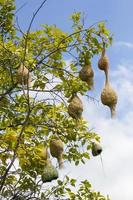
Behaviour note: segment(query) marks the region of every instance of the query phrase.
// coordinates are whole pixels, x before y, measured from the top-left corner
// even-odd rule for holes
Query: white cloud
[[[108,108],[104,107],[100,104],[95,103],[91,102],[86,99],[83,100],[85,107],[84,116],[88,121],[90,126],[94,128],[96,132],[100,134],[101,138],[101,142],[104,150],[102,155],[103,159],[104,170],[102,169],[102,165],[99,157],[93,158],[89,161],[88,160],[86,165],[82,165],[78,167],[70,166],[68,171],[71,171],[71,175],[79,180],[88,179],[92,184],[95,189],[101,191],[104,195],[109,194],[112,200],[133,200],[133,189],[132,191],[133,180],[133,131],[132,133],[133,127],[132,123],[133,115],[133,66],[119,65],[117,69],[110,74],[112,74],[111,78],[113,85],[117,92],[119,97],[119,100],[117,108],[117,112],[118,114],[116,119],[110,119],[110,112]]]
[[[127,116],[126,109],[129,108],[130,108],[133,107],[133,76],[132,77],[133,71],[133,66],[129,64],[127,66],[121,65],[118,66],[117,70],[112,72],[112,76],[113,84],[118,92],[119,100],[118,108],[120,112],[121,111],[124,109],[125,109],[125,112],[123,116],[120,116],[125,118]],[[128,115],[130,111],[130,110],[131,109],[128,109]],[[131,110],[132,112],[132,109]]]
[[[129,48],[133,48],[133,43],[122,41],[117,41],[119,42],[115,42],[114,45],[114,46],[125,47]]]

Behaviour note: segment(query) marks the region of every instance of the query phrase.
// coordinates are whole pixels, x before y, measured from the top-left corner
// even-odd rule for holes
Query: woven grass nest
[[[92,154],[93,156],[97,156],[101,154],[102,152],[102,148],[100,144],[96,142],[93,142],[92,145]]]
[[[77,95],[76,93],[75,95],[73,95],[70,101],[68,102],[70,102],[68,106],[68,112],[71,117],[78,120],[79,119],[82,117],[83,107],[82,101],[80,99]]]
[[[22,64],[21,64],[18,70],[17,79],[18,83],[22,85],[28,85],[26,84],[30,85],[31,81],[31,75],[30,77],[29,70]]]
[[[44,170],[41,177],[43,183],[50,182],[58,178],[59,177],[57,169],[53,166],[50,160],[47,160],[46,167],[45,165]]]
[[[108,83],[106,84],[105,85],[105,86],[101,94],[101,102],[105,105],[109,107],[111,112],[111,117],[114,117],[116,114],[116,110],[115,112],[118,98],[116,93],[114,89],[113,89],[109,83]]]
[[[92,68],[91,65],[87,65],[83,66],[79,73],[79,76],[81,80],[86,82],[88,85],[90,90],[92,88],[94,83],[93,79],[94,77],[94,73]]]
[[[104,47],[102,51],[101,57],[98,62],[98,67],[99,69],[104,71],[105,73],[109,68],[109,60],[106,54],[106,51]]]
[[[63,157],[64,147],[63,142],[59,139],[52,139],[50,142],[50,152],[52,156],[53,157],[57,158],[58,164],[59,164],[59,168],[63,168],[64,167],[63,164]]]
[[[105,86],[102,91],[101,94],[101,100],[102,104],[107,106],[110,108],[111,114],[112,119],[116,114],[116,107],[118,99],[117,95],[115,91],[112,87],[109,80],[109,61],[105,53],[106,53],[106,51],[104,47],[102,53],[102,54],[100,59],[98,63],[98,65],[99,69],[103,70],[105,73]]]

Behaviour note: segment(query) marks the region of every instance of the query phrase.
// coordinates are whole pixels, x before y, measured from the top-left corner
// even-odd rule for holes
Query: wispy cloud
[[[114,42],[114,46],[123,47],[129,48],[133,48],[133,43],[122,41],[117,41],[119,42]]]

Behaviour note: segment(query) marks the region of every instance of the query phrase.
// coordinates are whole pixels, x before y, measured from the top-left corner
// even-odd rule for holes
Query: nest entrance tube
[[[111,107],[110,108],[111,114],[111,118],[115,118],[116,116],[116,105],[115,105]]]

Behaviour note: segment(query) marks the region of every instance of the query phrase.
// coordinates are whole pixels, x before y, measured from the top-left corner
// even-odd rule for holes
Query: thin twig
[[[23,5],[18,8],[14,14],[16,14],[28,4],[26,3],[23,4]]]
[[[40,10],[46,2],[48,0],[44,0],[36,11],[33,15],[32,19],[31,20],[26,34],[25,45],[24,58],[24,62],[25,60],[26,52],[27,48],[28,38],[30,31],[32,25],[36,16]]]

